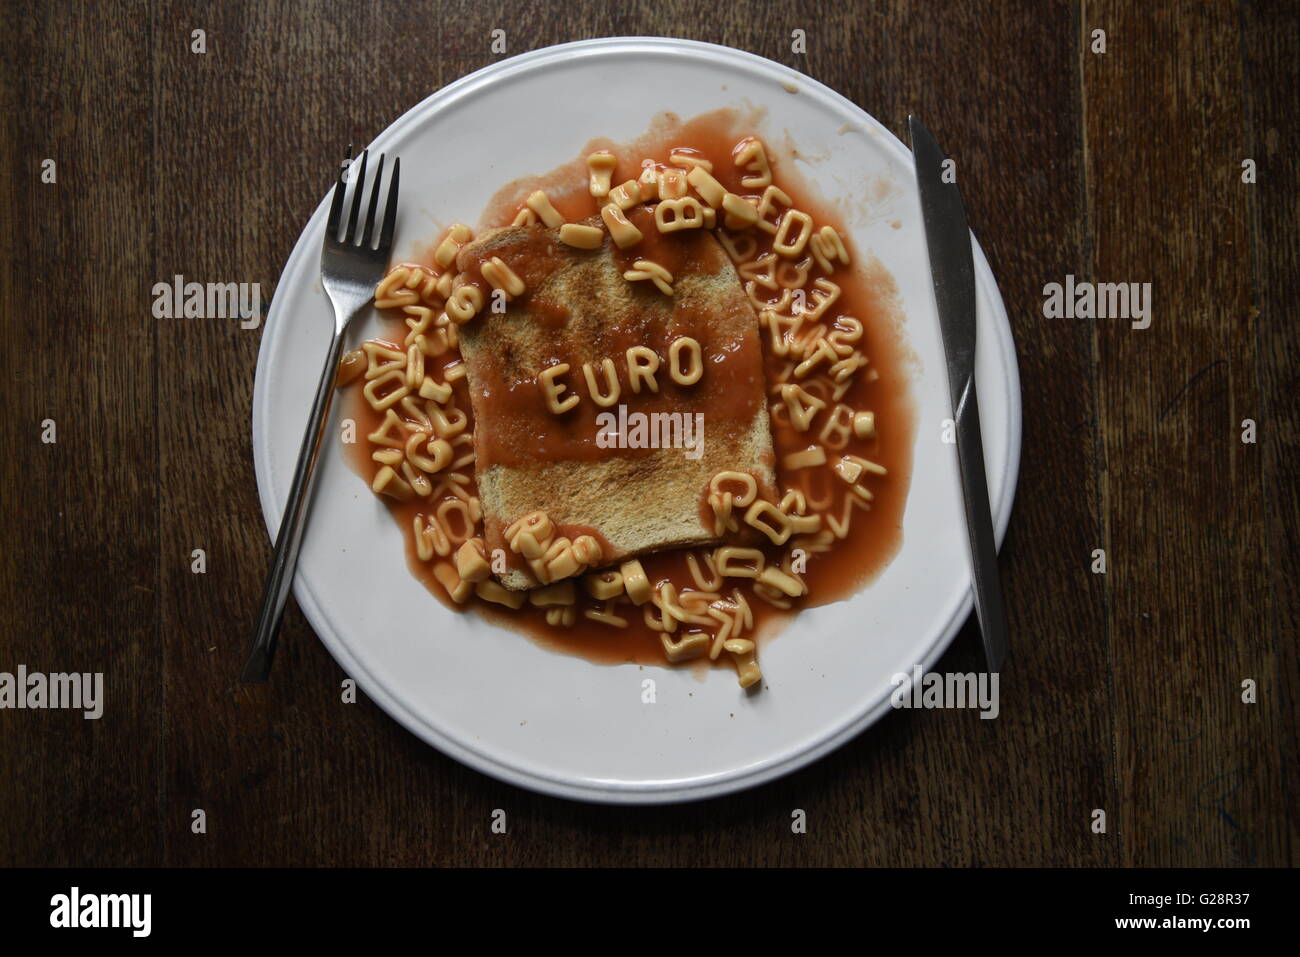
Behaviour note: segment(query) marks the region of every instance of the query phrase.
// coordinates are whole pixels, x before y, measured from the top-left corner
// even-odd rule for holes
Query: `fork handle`
[[[344,328],[336,328],[321,376],[301,446],[285,511],[276,537],[273,558],[258,617],[254,641],[241,680],[246,683],[264,682],[268,679],[277,644],[283,612],[294,578],[318,457],[334,394],[338,365],[345,339]]]

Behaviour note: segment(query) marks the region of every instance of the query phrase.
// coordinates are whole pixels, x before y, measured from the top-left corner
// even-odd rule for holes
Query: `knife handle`
[[[968,377],[956,409],[955,427],[959,466],[972,561],[974,602],[983,640],[989,672],[1000,672],[1008,646],[1007,629],[998,572],[996,544],[992,522],[986,476],[974,374]]]

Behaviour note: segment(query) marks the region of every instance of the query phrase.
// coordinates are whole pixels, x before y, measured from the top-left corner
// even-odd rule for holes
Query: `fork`
[[[282,615],[291,588],[302,539],[314,475],[334,393],[336,376],[348,324],[373,300],[374,290],[387,269],[396,218],[400,159],[395,158],[379,236],[373,235],[385,156],[380,154],[363,229],[358,233],[358,220],[366,179],[367,150],[360,157],[348,221],[340,239],[340,226],[351,160],[343,161],[333,194],[321,256],[322,284],[335,310],[334,333],[315,396],[296,465],[286,509],[276,537],[273,558],[260,609],[253,645],[242,675],[243,683],[267,681],[277,645]]]

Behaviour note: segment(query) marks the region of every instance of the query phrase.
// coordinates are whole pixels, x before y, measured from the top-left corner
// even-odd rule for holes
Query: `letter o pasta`
[[[669,369],[671,378],[679,385],[693,385],[702,377],[704,365],[701,347],[698,341],[692,337],[682,336],[673,341],[669,349]],[[687,359],[683,362],[683,353],[687,353]]]

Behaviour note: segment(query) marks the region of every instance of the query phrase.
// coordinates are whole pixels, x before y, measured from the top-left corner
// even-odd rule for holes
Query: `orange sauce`
[[[721,590],[724,597],[739,586],[754,613],[754,629],[743,637],[769,639],[798,609],[842,600],[860,590],[885,567],[901,547],[903,513],[910,484],[916,417],[907,375],[911,357],[901,335],[902,317],[891,275],[853,246],[837,212],[769,149],[773,181],[790,196],[793,206],[811,215],[817,228],[832,225],[846,241],[853,265],[838,268],[832,278],[841,288],[840,296],[822,320],[829,325],[836,316],[855,316],[863,325],[863,337],[855,346],[870,360],[840,401],[853,409],[875,413],[876,435],[869,440],[852,439],[844,451],[883,465],[889,472],[867,482],[874,497],[867,510],[851,506],[849,532],[826,552],[810,555],[803,576],[809,591],[789,612],[777,609],[752,592],[746,579],[726,579]],[[665,113],[645,135],[627,144],[594,139],[570,162],[545,175],[518,180],[502,188],[487,205],[479,229],[509,225],[532,190],[543,189],[566,221],[577,222],[598,214],[599,202],[589,194],[585,156],[598,149],[609,149],[618,159],[613,186],[640,176],[643,157],[665,166],[670,152],[689,152],[713,162],[712,176],[740,196],[762,194],[740,184],[749,173],[733,165],[733,147],[755,131],[751,119],[730,110],[720,110],[683,122]],[[579,616],[570,629],[547,625],[544,610],[527,605],[515,612],[472,597],[466,605],[453,604],[433,573],[433,563],[418,559],[413,523],[417,515],[431,511],[425,502],[402,503],[384,499],[405,536],[409,568],[439,600],[458,611],[473,607],[493,622],[522,632],[547,647],[603,664],[665,664],[659,635],[645,624],[641,608],[622,603],[616,613],[630,621],[628,628],[614,628]],[[827,413],[821,412],[809,432],[796,432],[785,417],[773,417],[772,432],[779,487],[801,489],[812,499],[832,495],[831,515],[841,519],[849,491],[826,466],[786,474],[781,458],[814,442]],[[358,382],[344,389],[343,413],[357,422],[357,443],[348,450],[352,467],[369,481],[378,469],[365,436],[379,427],[382,417],[365,402]],[[640,558],[652,584],[666,579],[693,588],[683,549]],[[661,236],[642,219],[634,221],[657,251],[651,256],[642,244],[628,251],[636,258],[670,257],[667,248],[678,234]],[[787,360],[771,353],[769,332],[764,327],[762,337],[769,403],[781,401],[771,392]],[[456,406],[471,416],[467,381],[463,378],[454,384]],[[761,256],[771,248],[769,235],[752,228]],[[386,339],[399,344],[407,330],[398,318]],[[431,374],[443,379],[435,367],[460,358],[453,352],[430,362]],[[596,606],[579,585],[580,608]],[[571,536],[596,530],[564,527],[559,533]],[[783,549],[766,548],[769,558],[778,562]],[[706,504],[702,505],[701,521],[712,519]],[[821,272],[813,268],[806,289]],[[680,625],[676,639],[692,630]],[[840,453],[827,449],[831,462]]]

